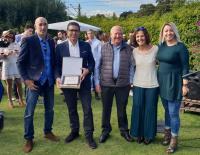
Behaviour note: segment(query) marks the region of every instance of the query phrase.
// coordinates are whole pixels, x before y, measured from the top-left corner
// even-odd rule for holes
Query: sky
[[[141,4],[148,4],[150,3],[155,5],[156,4],[155,1],[157,0],[64,0],[65,3],[70,16],[76,16],[77,14],[78,3],[81,7],[81,14],[84,15],[89,16],[99,14],[112,15],[114,11],[118,17],[122,12],[128,11],[137,12],[139,9]]]

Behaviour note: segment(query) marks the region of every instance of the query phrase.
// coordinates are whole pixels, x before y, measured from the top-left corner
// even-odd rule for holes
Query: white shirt
[[[92,52],[95,62],[96,62],[97,56],[101,51],[101,45],[102,45],[100,41],[98,39],[94,38],[94,39],[90,41],[88,40],[86,41],[90,44]]]
[[[66,41],[67,41],[67,39],[63,40],[59,40],[61,39],[57,40],[57,45],[62,43]]]
[[[156,56],[158,51],[158,47],[157,46],[153,46],[153,47],[144,53],[138,50],[140,49],[136,48],[133,50],[133,54],[135,61],[136,68],[134,77],[133,81],[133,85],[138,87],[147,88],[154,88],[159,86],[157,79],[157,75],[156,62]]]
[[[80,57],[80,52],[78,40],[77,43],[74,45],[72,44],[70,40],[68,40],[69,46],[69,50],[71,58],[72,57]]]

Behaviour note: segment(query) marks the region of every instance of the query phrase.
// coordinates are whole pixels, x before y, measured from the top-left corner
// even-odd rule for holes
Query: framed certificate
[[[62,70],[61,83],[61,88],[70,88],[79,89],[80,87],[81,82],[80,77],[80,76],[82,72],[81,67],[82,69],[82,58],[78,57],[64,57],[63,60]]]

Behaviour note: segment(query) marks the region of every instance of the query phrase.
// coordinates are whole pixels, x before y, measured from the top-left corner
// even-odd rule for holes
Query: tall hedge
[[[162,25],[166,22],[173,22],[177,25],[180,35],[182,41],[186,44],[189,49],[191,49],[190,60],[190,65],[192,70],[200,70],[200,36],[200,26],[197,25],[197,22],[200,21],[200,2],[195,2],[188,4],[179,8],[177,8],[161,16],[157,13],[153,15],[149,16],[138,17],[134,15],[130,16],[125,19],[115,18],[105,18],[93,17],[89,19],[85,19],[81,21],[85,22],[101,27],[103,31],[110,33],[109,32],[112,26],[117,25],[121,25],[123,28],[128,37],[128,35],[131,30],[136,28],[140,26],[145,26],[148,30],[151,36],[153,45],[154,44],[158,44],[158,41],[160,29]]]

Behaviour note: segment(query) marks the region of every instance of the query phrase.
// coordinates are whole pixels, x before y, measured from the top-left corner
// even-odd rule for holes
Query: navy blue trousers
[[[131,123],[130,134],[134,137],[142,137],[146,139],[152,140],[154,139],[156,135],[157,125],[157,111],[158,95],[158,91],[159,91],[158,87],[154,88],[145,88],[135,87],[134,85],[133,92],[133,103],[131,119]]]

